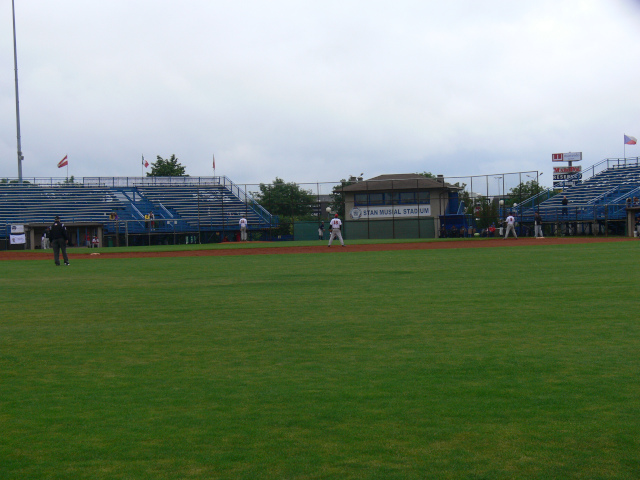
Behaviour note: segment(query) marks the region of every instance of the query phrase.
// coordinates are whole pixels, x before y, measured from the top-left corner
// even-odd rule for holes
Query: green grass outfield
[[[3,299],[0,320],[0,480],[17,479],[640,479],[640,347],[638,242],[381,252],[204,257],[120,259],[73,258],[71,267],[54,267],[52,260],[1,261],[0,291]]]

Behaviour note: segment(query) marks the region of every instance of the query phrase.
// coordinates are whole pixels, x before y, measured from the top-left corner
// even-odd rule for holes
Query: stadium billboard
[[[582,161],[582,152],[568,152],[566,153],[558,153],[552,154],[552,162],[563,162]]]

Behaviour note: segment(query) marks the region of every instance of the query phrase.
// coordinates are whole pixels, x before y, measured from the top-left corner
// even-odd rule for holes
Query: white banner
[[[11,225],[11,233],[14,234],[19,234],[24,233],[24,225]]]
[[[26,238],[25,234],[20,234],[18,235],[10,235],[10,244],[14,245],[17,244],[25,244],[26,242]]]
[[[402,205],[400,206],[361,207],[356,207],[351,210],[349,215],[351,219],[357,220],[360,219],[373,219],[392,218],[405,217],[403,218],[431,216],[430,205]]]

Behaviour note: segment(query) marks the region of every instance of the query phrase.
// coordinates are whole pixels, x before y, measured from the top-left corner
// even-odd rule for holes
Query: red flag
[[[631,136],[629,136],[625,134],[624,137],[624,144],[627,145],[635,145],[637,144],[637,140],[635,137]]]
[[[215,164],[215,157],[216,156],[212,155],[213,159],[213,167],[214,171],[216,167]]]
[[[142,156],[142,163],[146,169],[149,165],[148,160],[147,162],[144,158],[144,156]]]
[[[61,168],[68,165],[67,155],[65,155],[65,157],[57,164],[58,168]]]

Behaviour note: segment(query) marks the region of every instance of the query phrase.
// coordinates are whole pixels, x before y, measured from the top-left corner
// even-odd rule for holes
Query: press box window
[[[416,196],[415,192],[401,192],[399,195],[399,203],[402,204],[414,204],[416,200]]]
[[[384,195],[381,193],[371,193],[373,194],[369,194],[369,205],[383,205],[384,203]]]
[[[367,199],[367,194],[355,194],[354,197],[354,201],[355,205],[361,206],[366,205],[368,204]]]
[[[417,193],[418,203],[421,204],[430,204],[430,192],[428,191],[420,191],[418,192]]]

